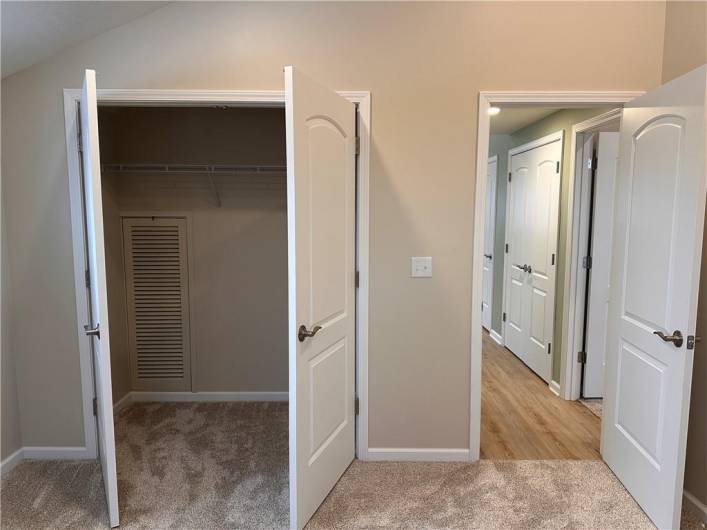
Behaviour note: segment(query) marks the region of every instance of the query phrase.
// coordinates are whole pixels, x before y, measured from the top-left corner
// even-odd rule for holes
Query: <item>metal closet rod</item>
[[[172,173],[208,173],[212,174],[239,173],[263,173],[282,172],[286,171],[286,165],[226,165],[204,164],[103,164],[101,167],[102,171],[119,172],[149,172]]]

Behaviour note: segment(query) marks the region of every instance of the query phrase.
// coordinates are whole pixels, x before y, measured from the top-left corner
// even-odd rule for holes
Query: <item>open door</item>
[[[334,92],[310,80],[292,67],[285,67],[288,241],[289,359],[289,445],[290,527],[300,529],[305,525],[354,458],[355,448],[355,105]]]
[[[82,152],[82,168],[88,263],[88,268],[90,275],[90,308],[91,322],[84,327],[92,342],[96,403],[98,446],[108,508],[110,527],[117,527],[119,522],[115,446],[113,414],[109,330],[102,203],[98,122],[95,70],[86,70],[80,104],[80,117]]]
[[[647,514],[659,528],[678,528],[680,518],[691,384],[707,181],[705,162],[705,92],[707,77],[707,65],[664,85],[626,105],[622,118],[617,183],[608,326],[605,403],[602,428],[602,453],[605,461]]]

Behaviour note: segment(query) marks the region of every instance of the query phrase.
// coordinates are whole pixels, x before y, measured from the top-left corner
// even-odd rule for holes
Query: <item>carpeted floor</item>
[[[119,414],[116,426],[122,529],[287,528],[288,515],[287,458],[287,405],[274,403],[229,403],[136,404]],[[486,461],[471,463],[392,463],[355,461],[309,523],[308,530],[380,528],[409,529],[591,528],[614,529],[653,528],[650,522],[604,464],[597,461]],[[20,464],[2,480],[0,494],[2,529],[106,529],[107,521],[100,470],[96,462],[27,462]],[[684,520],[683,529],[700,529],[696,520]]]
[[[603,398],[592,398],[590,399],[581,399],[578,401],[582,404],[598,417],[600,418],[602,417],[603,403]]]

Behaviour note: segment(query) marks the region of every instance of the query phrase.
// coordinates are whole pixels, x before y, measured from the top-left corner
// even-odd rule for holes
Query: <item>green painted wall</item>
[[[502,325],[503,278],[505,231],[508,150],[560,130],[564,131],[561,178],[558,242],[558,256],[556,276],[555,330],[553,344],[553,380],[559,382],[560,374],[560,360],[563,313],[562,301],[564,297],[565,256],[566,250],[567,220],[569,211],[568,197],[570,173],[571,128],[575,124],[608,111],[610,108],[588,108],[583,109],[562,109],[510,135],[491,135],[490,140],[489,156],[498,155],[498,176],[496,206],[496,224],[494,242],[494,278],[492,328],[500,334]]]

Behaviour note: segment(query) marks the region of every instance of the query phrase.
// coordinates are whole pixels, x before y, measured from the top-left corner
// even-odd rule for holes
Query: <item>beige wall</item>
[[[208,177],[204,174],[184,175],[108,173],[102,177],[108,193],[104,195],[111,343],[115,401],[131,390],[127,336],[122,236],[120,212],[189,212],[191,221],[190,245],[190,298],[194,305],[191,314],[193,391],[288,391],[287,330],[287,233],[285,172],[264,175],[214,176],[221,202],[219,207]],[[270,165],[285,165],[284,109],[214,109],[104,108],[99,111],[102,163],[156,163]]]
[[[472,242],[478,90],[607,89],[648,89],[660,84],[665,5],[657,2],[547,2],[251,4],[178,2],[100,36],[2,81],[2,171],[7,181],[7,221],[13,280],[10,292],[21,407],[24,443],[35,445],[77,445],[82,443],[81,401],[62,99],[61,89],[80,86],[84,67],[96,68],[101,88],[283,89],[282,66],[291,63],[336,89],[367,89],[372,91],[371,216],[371,297],[369,358],[370,442],[371,447],[456,448],[469,446],[469,373]],[[425,283],[409,279],[410,255],[433,255],[435,276]],[[41,398],[32,394],[37,386],[43,389]],[[602,39],[595,38],[600,24]]]
[[[662,74],[662,81],[666,82],[706,63],[707,63],[707,1],[702,0],[690,1],[675,1],[671,0],[666,3],[666,12]]]

